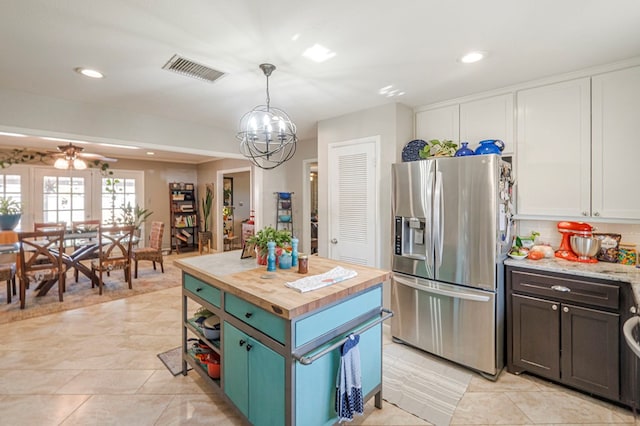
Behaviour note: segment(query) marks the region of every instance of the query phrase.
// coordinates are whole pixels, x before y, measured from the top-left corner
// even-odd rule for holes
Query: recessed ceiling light
[[[465,54],[460,60],[461,62],[466,63],[472,63],[477,62],[481,60],[486,56],[485,52],[475,51]]]
[[[325,47],[319,44],[316,44],[304,51],[303,56],[316,62],[320,63],[325,61],[335,56],[336,53]]]
[[[300,35],[301,34],[297,33],[292,36],[292,41],[297,41],[299,39]]]
[[[155,154],[155,152],[154,152],[149,151],[145,153],[150,156],[156,155]]]
[[[78,73],[87,77],[98,79],[104,78],[104,74],[99,71],[93,69],[78,67],[74,69],[77,73]]]
[[[0,135],[4,136],[19,137],[25,137],[28,135],[18,133],[6,132],[0,132]]]

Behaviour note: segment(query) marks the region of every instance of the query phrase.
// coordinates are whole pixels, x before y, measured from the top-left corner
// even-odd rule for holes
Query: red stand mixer
[[[558,231],[563,235],[559,249],[555,251],[555,256],[559,258],[571,261],[590,263],[597,263],[597,259],[590,257],[579,256],[571,249],[571,236],[576,235],[584,237],[591,237],[594,229],[590,224],[582,222],[574,222],[564,221],[557,224]]]

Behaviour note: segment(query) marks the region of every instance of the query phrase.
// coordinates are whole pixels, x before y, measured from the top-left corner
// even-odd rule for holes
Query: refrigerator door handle
[[[433,263],[434,241],[434,233],[435,231],[433,214],[430,218],[426,218],[425,229],[425,265],[427,271],[431,271],[430,274],[433,274]],[[428,215],[429,209],[433,208],[431,202],[433,195],[433,191],[435,175],[435,172],[432,171],[427,174],[426,191],[426,199],[429,203],[426,211]]]
[[[442,264],[443,251],[444,233],[444,227],[443,184],[442,172],[436,172],[435,179],[434,210],[434,229],[435,257],[435,265],[438,269]]]
[[[420,285],[411,280],[401,277],[395,274],[393,279],[398,283],[418,290],[419,290],[435,294],[461,299],[473,301],[484,302],[490,302],[490,296],[485,296],[468,293],[460,291],[452,291],[444,289],[425,286]]]

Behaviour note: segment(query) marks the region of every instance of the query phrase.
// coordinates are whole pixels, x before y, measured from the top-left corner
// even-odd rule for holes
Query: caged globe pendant
[[[240,141],[240,152],[257,166],[263,169],[272,169],[292,158],[295,152],[297,139],[295,125],[284,111],[270,106],[269,83],[269,77],[276,67],[271,64],[261,64],[260,67],[266,77],[266,105],[258,105],[241,118],[237,137]]]

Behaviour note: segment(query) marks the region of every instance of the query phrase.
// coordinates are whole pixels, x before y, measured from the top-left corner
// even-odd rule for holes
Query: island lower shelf
[[[252,298],[246,299],[229,287],[229,281],[223,284],[225,277],[213,276],[209,281],[183,271],[183,374],[187,374],[187,363],[241,413],[244,418],[252,424],[316,425],[328,425],[336,422],[335,401],[336,380],[341,358],[340,347],[345,338],[352,333],[360,334],[359,350],[361,354],[362,390],[367,400],[375,397],[376,406],[381,407],[382,353],[382,322],[392,314],[382,309],[382,284],[388,275],[382,271],[376,284],[369,283],[360,290],[356,281],[351,283],[356,290],[349,291],[347,295],[334,300],[321,296],[326,301],[316,308],[291,318],[284,318],[264,308]],[[189,352],[188,338],[198,338],[220,353],[220,380],[209,378],[206,370]],[[207,340],[192,321],[193,309],[202,305],[220,318],[221,328],[219,347]]]

